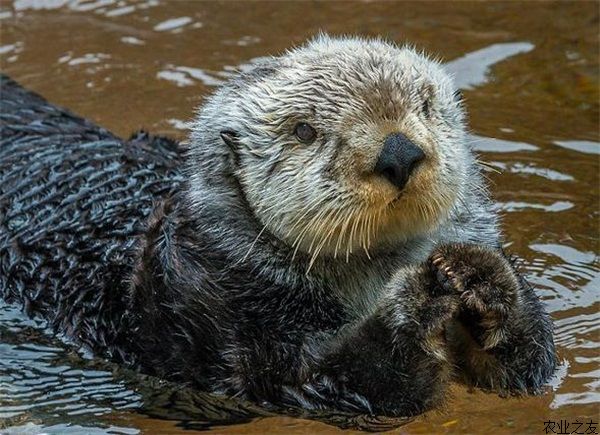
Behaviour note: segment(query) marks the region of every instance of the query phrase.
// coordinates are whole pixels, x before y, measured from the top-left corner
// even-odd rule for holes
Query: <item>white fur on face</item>
[[[205,170],[216,175],[230,164],[255,215],[269,231],[293,247],[313,255],[349,255],[356,250],[391,244],[433,231],[444,221],[467,187],[467,174],[472,158],[465,145],[462,107],[456,99],[451,81],[438,64],[411,49],[376,40],[321,36],[304,46],[268,61],[221,89],[201,110],[192,139],[198,146],[196,161],[219,153],[222,163]],[[403,133],[424,151],[426,158],[413,174],[401,192],[373,171],[386,136],[395,132]],[[294,128],[300,122],[309,123],[317,132],[317,139],[311,144],[301,143],[294,135]],[[238,142],[233,163],[218,135],[222,129],[237,133]],[[215,200],[226,200],[226,193]]]

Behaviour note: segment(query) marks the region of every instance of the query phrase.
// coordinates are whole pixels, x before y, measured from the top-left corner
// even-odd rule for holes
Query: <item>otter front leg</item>
[[[345,327],[334,336],[314,338],[305,345],[304,357],[310,362],[299,386],[286,388],[286,396],[306,407],[342,409],[346,410],[398,416],[406,416],[420,413],[441,403],[451,372],[451,366],[448,360],[444,335],[445,328],[458,313],[459,299],[454,295],[438,291],[429,267],[425,265],[412,270],[410,274],[398,275],[392,283],[391,290],[375,313],[362,321]]]
[[[543,384],[553,373],[556,363],[555,351],[552,334],[552,324],[532,288],[513,269],[510,263],[501,253],[475,245],[451,244],[439,247],[432,255],[432,264],[439,286],[460,294],[461,304],[459,320],[463,333],[453,334],[459,329],[449,329],[454,355],[468,381],[476,385],[506,393],[539,392]]]

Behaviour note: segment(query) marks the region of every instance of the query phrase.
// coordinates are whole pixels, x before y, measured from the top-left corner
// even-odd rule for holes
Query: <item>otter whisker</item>
[[[474,161],[476,162],[474,163],[484,168],[486,168],[492,171],[493,172],[500,174],[502,171],[500,170],[495,166],[488,162],[478,159]]]
[[[257,242],[264,232],[268,226],[274,219],[277,215],[273,215],[263,226],[262,228],[252,243],[246,254],[244,256],[240,261],[241,262],[245,262]]]
[[[320,211],[316,211],[318,212],[310,218],[306,223],[302,223],[302,228],[300,232],[294,242],[294,244],[298,244],[299,247],[300,243],[312,225],[317,223],[321,216],[323,216],[326,211],[326,209],[321,209]]]
[[[376,239],[377,237],[378,231],[380,230],[381,226],[382,219],[384,215],[385,211],[385,208],[381,207],[380,207],[374,220],[373,229],[373,238]]]
[[[312,240],[308,250],[309,253],[312,253],[314,244],[318,237],[324,232],[323,229],[327,224],[330,215],[335,212],[335,209],[326,209],[326,211],[323,215],[317,222],[317,227],[314,232]]]
[[[442,192],[436,192],[436,195],[434,195],[430,198],[430,202],[428,203],[427,204],[430,214],[428,217],[429,219],[433,216],[436,216],[438,210],[443,210],[443,208],[440,197],[443,197]]]
[[[304,225],[304,227],[294,242],[293,247],[295,244],[295,248],[293,253],[292,260],[295,259],[296,256],[302,241],[306,235],[309,229],[313,222],[320,218],[326,210],[326,209],[320,211]]]
[[[351,228],[351,224],[355,221],[356,216],[354,211],[356,206],[353,206],[353,208],[347,212],[347,219],[345,219],[340,232],[338,241],[339,245],[336,248],[340,247],[344,239],[347,239],[348,241],[346,249],[347,253],[347,262],[348,260],[348,244],[350,240],[350,233],[349,229]]]
[[[287,238],[291,234],[297,225],[301,223],[304,218],[317,207],[322,205],[326,205],[330,199],[331,199],[329,195],[325,197],[318,197],[311,199],[305,207],[301,211],[302,214],[296,219],[296,223],[292,227],[286,236]],[[299,202],[295,200],[291,202]]]
[[[344,214],[344,208],[339,208],[331,213],[330,228],[328,232],[324,236],[322,241],[317,248],[319,252],[331,238],[335,233],[338,228]]]
[[[369,215],[368,211],[366,209],[363,213],[363,216],[361,220],[361,224],[362,246],[368,259],[371,260],[370,253],[369,255],[368,249],[368,245],[366,241],[367,239],[367,233],[366,229],[368,221]]]
[[[470,206],[466,203],[465,199],[459,196],[457,199],[457,201],[461,203],[463,207],[463,208],[470,217],[473,217],[474,215],[473,211],[472,211]]]
[[[340,248],[343,238],[346,234],[347,228],[352,218],[352,214],[348,212],[348,216],[343,225],[340,231],[336,245],[334,254],[334,258],[337,258],[337,254],[338,248]]]
[[[368,219],[366,231],[367,231],[367,244],[369,248],[371,247],[372,237],[372,235],[373,225],[375,217],[375,213],[371,212],[368,215]]]
[[[290,237],[295,230],[303,225],[304,218],[310,213],[320,206],[323,202],[323,198],[313,198],[305,207],[300,210],[301,215],[294,220],[291,225],[288,229],[286,234],[285,234],[284,238]],[[295,241],[292,245],[294,246]],[[284,228],[279,228],[282,230]],[[299,232],[302,233],[302,230]]]
[[[369,215],[369,211],[370,210],[366,209],[360,214],[362,214],[361,219],[360,232],[359,230],[361,237],[361,245],[365,250],[368,246],[367,239],[367,230],[366,230],[368,222]]]
[[[359,214],[358,235],[360,240],[359,241],[360,244],[364,249],[365,245],[365,233],[364,229],[365,219],[365,213],[367,213],[363,210],[362,209],[359,213]]]
[[[374,238],[375,238],[377,234],[377,229],[378,231],[381,227],[381,222],[384,215],[385,210],[384,208],[380,208],[378,215],[376,224],[374,227],[373,234]]]
[[[418,212],[420,213],[423,220],[427,220],[428,218],[428,213],[427,208],[426,210],[427,205],[422,203],[423,202],[419,202],[416,204]]]
[[[364,248],[366,243],[365,240],[365,226],[366,214],[369,211],[363,208],[359,213],[357,227],[357,242],[360,246]]]
[[[375,239],[375,229],[376,217],[376,213],[370,213],[369,216],[369,224],[367,230],[367,242],[369,247],[371,246],[372,240],[373,239]],[[377,212],[379,213],[379,209]]]
[[[348,241],[346,256],[346,262],[350,261],[349,260],[349,254],[353,253],[353,244],[355,236],[356,228],[357,228],[358,220],[354,219],[350,233]]]
[[[335,220],[333,224],[327,234],[322,240],[316,250],[311,259],[306,273],[308,274],[317,258],[319,254],[323,247],[333,234],[337,226],[338,217],[343,210],[338,208],[337,213],[334,217]]]
[[[313,198],[309,204],[303,209],[306,211],[301,211],[302,215],[297,218],[295,222],[290,228],[285,237],[289,237],[296,228],[297,226],[301,224],[303,219],[312,211],[324,201],[320,198]]]

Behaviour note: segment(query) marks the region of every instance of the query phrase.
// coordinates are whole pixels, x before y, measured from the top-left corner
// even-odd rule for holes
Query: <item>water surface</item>
[[[194,108],[237,69],[244,69],[263,56],[276,54],[323,29],[333,34],[355,33],[409,42],[440,57],[463,90],[470,115],[471,143],[494,170],[487,173],[503,220],[508,250],[524,259],[523,267],[554,318],[561,366],[547,395],[527,398],[503,398],[455,385],[446,408],[425,414],[395,430],[399,433],[480,433],[484,432],[543,433],[545,420],[600,420],[600,311],[599,204],[600,168],[598,44],[599,19],[597,2],[549,3],[424,3],[332,2],[328,3],[200,2],[145,0],[20,0],[0,2],[0,63],[2,70],[28,87],[123,136],[139,128],[183,139]],[[277,416],[248,404],[211,397],[115,367],[76,350],[44,329],[43,322],[27,320],[16,308],[2,305],[0,309],[0,430],[9,433],[188,433],[207,428],[220,433],[339,433],[338,426],[308,419]],[[344,425],[344,417],[328,416],[320,419]]]

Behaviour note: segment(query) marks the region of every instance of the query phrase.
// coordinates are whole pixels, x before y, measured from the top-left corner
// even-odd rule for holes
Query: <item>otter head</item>
[[[234,201],[238,191],[264,229],[294,249],[313,255],[345,255],[397,244],[435,230],[446,217],[463,192],[470,156],[465,144],[463,112],[451,80],[437,63],[408,48],[377,40],[320,36],[306,45],[265,61],[221,88],[201,109],[192,136],[190,176],[221,192],[221,196],[201,201]],[[223,173],[231,183],[224,187],[216,181]]]

